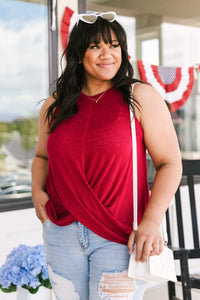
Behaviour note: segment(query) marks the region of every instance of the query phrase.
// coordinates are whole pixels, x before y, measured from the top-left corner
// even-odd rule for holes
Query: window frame
[[[58,33],[57,26],[55,31],[51,30],[52,18],[52,9],[53,1],[51,0],[47,0],[48,17],[48,45],[49,79],[49,94],[51,94],[53,90],[55,81],[58,77]],[[17,194],[3,195],[0,196],[0,212],[4,212],[17,210],[24,209],[33,208],[34,206],[32,201],[32,197],[30,192],[26,193]],[[78,0],[78,9],[79,13],[86,13],[86,0]],[[56,5],[55,15],[57,21],[57,7]]]

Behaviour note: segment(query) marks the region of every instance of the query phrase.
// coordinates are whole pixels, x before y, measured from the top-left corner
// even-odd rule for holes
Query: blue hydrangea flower
[[[0,268],[0,287],[3,291],[5,288],[7,292],[13,291],[13,286],[19,287],[23,287],[27,288],[31,292],[37,291],[38,287],[42,285],[47,286],[45,287],[51,288],[48,273],[45,254],[44,245],[38,245],[33,247],[25,245],[21,245],[18,247],[13,249],[11,253],[7,257],[5,264]]]

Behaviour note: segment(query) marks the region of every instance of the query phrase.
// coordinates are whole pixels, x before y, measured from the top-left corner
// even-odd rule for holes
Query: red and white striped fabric
[[[197,93],[200,93],[200,65],[198,65],[197,72]]]
[[[78,21],[78,14],[68,7],[65,7],[64,14],[63,12],[63,17],[61,23],[61,37],[63,49],[64,51],[66,47],[69,35],[74,26]]]
[[[172,67],[158,66],[147,64],[141,61],[142,60],[137,60],[138,69],[139,75],[141,80],[148,83],[157,90],[157,91],[162,97],[165,100],[171,105],[171,111],[175,111],[181,107],[185,103],[189,97],[191,93],[194,81],[194,67]]]

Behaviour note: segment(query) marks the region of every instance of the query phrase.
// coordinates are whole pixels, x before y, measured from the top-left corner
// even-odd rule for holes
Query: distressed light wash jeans
[[[145,288],[145,283],[141,281],[136,282],[132,279],[127,277],[127,272],[129,259],[129,255],[127,246],[109,241],[97,235],[77,221],[70,225],[61,227],[54,224],[48,219],[43,225],[43,237],[45,245],[46,257],[48,267],[49,275],[57,300],[98,300],[102,299],[113,300],[142,300]]]

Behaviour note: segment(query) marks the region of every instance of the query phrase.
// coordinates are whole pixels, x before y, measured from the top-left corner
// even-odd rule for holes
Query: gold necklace
[[[105,89],[105,91],[101,93],[99,97],[96,99],[91,98],[90,96],[86,95],[87,98],[96,103],[98,103],[98,102],[104,95],[106,91]]]

